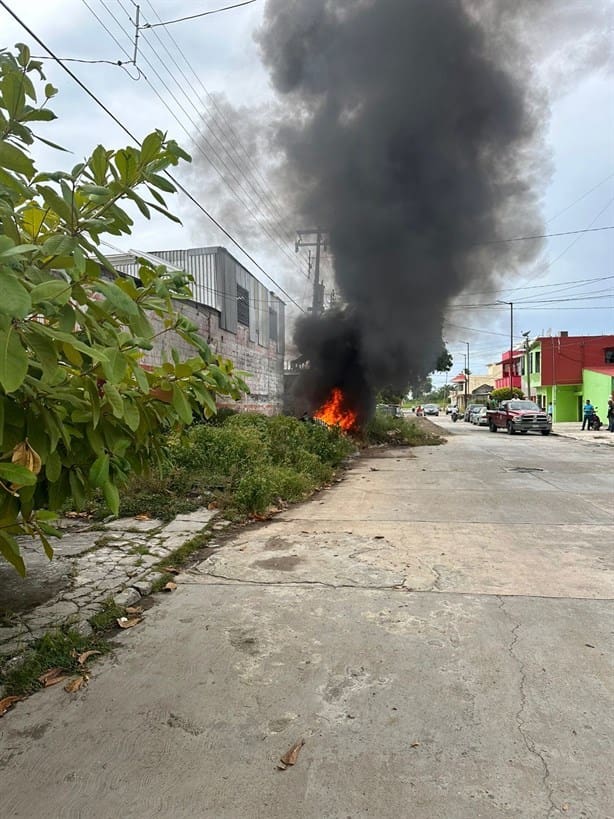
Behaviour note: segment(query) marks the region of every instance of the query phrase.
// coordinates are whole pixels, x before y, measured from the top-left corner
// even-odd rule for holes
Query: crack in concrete
[[[553,797],[553,790],[550,780],[551,775],[547,761],[543,754],[537,747],[535,742],[526,729],[526,725],[523,716],[526,706],[526,681],[525,665],[515,649],[519,639],[519,630],[521,626],[521,620],[515,621],[510,612],[506,609],[504,598],[498,595],[500,609],[513,626],[511,630],[512,638],[507,650],[517,665],[520,679],[519,689],[520,697],[520,705],[515,715],[518,732],[522,739],[523,743],[531,755],[535,756],[540,762],[543,769],[542,783],[548,802],[548,811],[544,819],[550,819],[554,811],[559,812]]]
[[[352,583],[342,583],[336,584],[323,581],[307,580],[281,580],[277,581],[251,580],[219,574],[212,572],[198,573],[206,575],[205,576],[234,583],[257,586],[313,586],[336,589],[382,590],[380,591],[403,590],[406,577],[402,584],[382,585],[367,585]],[[196,583],[190,584],[182,580],[181,585],[201,585]]]

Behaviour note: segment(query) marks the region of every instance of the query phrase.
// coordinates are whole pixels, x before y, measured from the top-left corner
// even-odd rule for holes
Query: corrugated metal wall
[[[194,279],[192,287],[195,302],[212,308],[220,312],[220,327],[232,333],[237,333],[237,283],[249,292],[249,340],[263,347],[269,346],[269,306],[276,312],[278,329],[277,352],[283,355],[285,351],[285,304],[261,283],[223,247],[205,247],[184,250],[168,250],[155,251],[148,255],[181,269],[192,275]],[[132,254],[108,256],[115,267],[127,275],[138,277],[139,266]]]

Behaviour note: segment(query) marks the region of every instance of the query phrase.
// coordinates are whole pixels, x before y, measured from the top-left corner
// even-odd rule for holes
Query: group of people
[[[601,423],[598,419],[596,409],[587,398],[583,408],[582,430],[588,429],[589,430],[600,427]],[[614,432],[614,395],[608,399],[607,417],[608,429],[609,432]]]

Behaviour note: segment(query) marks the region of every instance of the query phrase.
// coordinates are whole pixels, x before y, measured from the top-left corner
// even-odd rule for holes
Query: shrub
[[[383,444],[409,446],[415,446],[439,444],[443,439],[414,422],[401,418],[380,414],[376,414],[366,425],[363,432],[365,442],[371,444]]]

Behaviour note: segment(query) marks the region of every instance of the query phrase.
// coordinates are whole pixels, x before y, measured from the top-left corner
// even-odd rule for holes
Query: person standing
[[[585,404],[583,408],[583,413],[582,430],[585,430],[585,428],[591,429],[591,422],[592,416],[594,412],[594,408],[589,399],[587,398]]]
[[[614,399],[610,398],[608,401],[607,417],[608,423],[608,432],[614,432]]]

